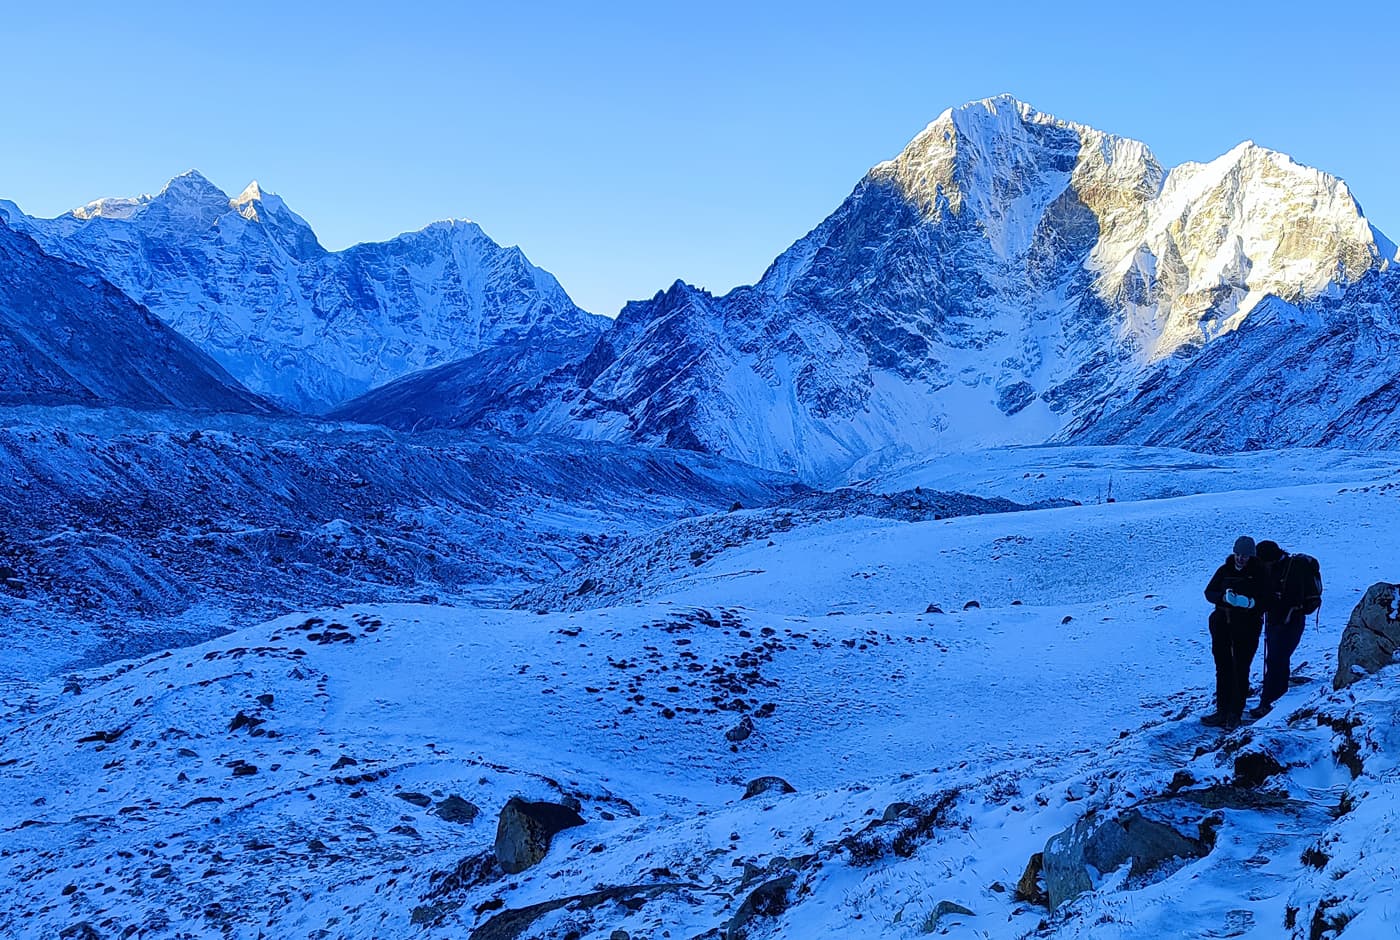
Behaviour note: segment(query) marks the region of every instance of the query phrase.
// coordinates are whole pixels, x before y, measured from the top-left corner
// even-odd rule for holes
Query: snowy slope
[[[592,339],[607,321],[579,310],[551,275],[531,265],[518,248],[501,248],[470,221],[443,221],[383,243],[357,245],[342,252],[325,252],[307,223],[255,182],[232,199],[195,171],[174,178],[159,194],[131,199],[102,199],[49,221],[26,216],[12,203],[0,203],[0,218],[37,239],[50,252],[93,268],[200,346],[252,389],[303,410],[321,411],[394,378],[529,338],[568,349]]]
[[[28,407],[0,411],[0,564],[15,569],[21,591],[0,590],[0,607],[8,643],[0,664],[0,682],[26,683],[58,670],[190,643],[292,610],[355,601],[502,601],[532,583],[546,581],[625,535],[734,504],[765,505],[790,497],[791,482],[751,468],[697,455],[601,444],[537,441],[527,446],[461,433],[414,435],[297,420],[145,413],[96,409]]]
[[[1390,674],[1333,694],[1327,683],[1339,624],[1399,546],[1389,520],[1400,492],[1394,467],[1346,465],[1342,482],[1295,484],[1267,458],[1244,468],[1260,485],[1190,496],[909,522],[824,518],[669,573],[665,595],[645,603],[554,613],[383,604],[296,614],[198,646],[88,673],[65,693],[56,679],[0,724],[1,931],[12,936],[1265,938],[1322,936],[1309,928],[1352,918],[1345,937],[1389,937],[1400,920],[1389,886],[1394,878],[1397,692]],[[1296,683],[1279,709],[1256,725],[1225,737],[1200,725],[1211,681],[1201,584],[1241,529],[1321,557],[1329,582],[1318,629],[1310,624],[1298,655]],[[1205,856],[1129,879],[1124,871],[1103,871],[1094,891],[1051,912],[1012,894],[1029,857],[1077,819],[1104,817],[1159,797],[1209,819],[1214,847]],[[586,824],[557,837],[545,861],[520,875],[505,876],[490,861],[496,813],[509,797],[576,799]],[[1099,463],[1125,474],[1175,460],[1151,452],[1104,451]],[[787,903],[733,920],[758,887],[788,877]],[[1261,784],[1240,780],[1241,755],[1267,753],[1283,766]],[[741,799],[745,780],[778,773],[798,792]],[[481,813],[469,822],[436,815],[452,795]],[[753,734],[736,742],[725,736],[747,715]],[[1325,477],[1335,456],[1323,453],[1309,471]]]
[[[61,402],[267,413],[274,408],[244,388],[210,358],[94,272],[45,254],[33,240],[0,222],[0,402]]]
[[[1395,246],[1369,224],[1343,181],[1246,142],[1212,162],[1164,169],[1144,144],[1046,115],[1007,96],[975,102],[943,113],[893,160],[875,166],[830,217],[774,261],[758,284],[717,297],[679,282],[648,301],[630,304],[586,356],[516,395],[458,410],[465,383],[447,371],[404,379],[389,403],[372,394],[346,412],[401,427],[416,421],[538,430],[700,449],[829,482],[874,453],[912,458],[1005,444],[1042,442],[1147,443],[1215,450],[1321,444],[1387,448],[1397,441],[1392,371],[1385,366],[1400,330],[1400,279]],[[1236,405],[1240,388],[1262,388],[1269,392]]]

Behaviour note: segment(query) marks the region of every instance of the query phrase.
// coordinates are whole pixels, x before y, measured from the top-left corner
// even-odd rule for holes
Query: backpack
[[[1323,584],[1318,560],[1312,556],[1302,553],[1290,554],[1287,581],[1296,584],[1299,592],[1298,601],[1298,609],[1305,615],[1313,613],[1320,608],[1323,589]],[[1298,574],[1294,576],[1293,571],[1296,565],[1299,569]]]

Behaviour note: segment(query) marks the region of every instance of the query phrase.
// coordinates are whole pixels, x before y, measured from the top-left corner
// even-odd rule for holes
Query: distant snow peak
[[[518,248],[501,248],[470,220],[446,220],[383,243],[362,243],[342,252],[328,253],[305,220],[255,180],[231,198],[193,169],[171,180],[156,196],[103,200],[56,220],[22,218],[19,226],[52,253],[93,268],[200,345],[252,389],[302,409],[318,412],[404,374],[511,347],[529,334],[573,348],[599,332],[607,321],[578,309],[551,275],[532,266]]]
[[[264,199],[264,192],[261,188],[257,180],[252,180],[240,194],[230,202],[236,206],[241,206],[249,202],[260,200]]]
[[[275,194],[262,190],[257,180],[253,180],[240,194],[229,201],[229,206],[248,221],[268,222],[268,212],[285,209],[285,204]]]
[[[101,198],[72,210],[70,214],[77,219],[86,220],[96,218],[129,219],[147,205],[153,197],[148,194],[133,198]]]
[[[227,195],[197,170],[192,169],[171,179],[162,190],[158,197],[172,197],[206,199],[212,197],[219,197],[226,201]]]

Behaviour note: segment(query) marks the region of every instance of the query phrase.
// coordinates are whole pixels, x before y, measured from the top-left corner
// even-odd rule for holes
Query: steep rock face
[[[973,447],[1051,440],[1168,444],[1212,448],[1332,443],[1384,446],[1397,438],[1388,414],[1397,390],[1383,366],[1397,333],[1395,246],[1370,226],[1343,182],[1247,142],[1212,162],[1165,170],[1144,144],[1057,119],[1003,96],[944,112],[895,159],[875,166],[831,216],[777,259],[757,284],[718,298],[681,283],[626,310],[587,355],[517,393],[496,396],[470,419],[489,426],[674,445],[709,451],[817,479],[837,478],[851,466]],[[1243,419],[1229,392],[1266,375],[1290,392],[1252,397]],[[412,386],[420,411],[458,393],[441,375]],[[379,408],[375,419],[399,423],[390,409]],[[1339,400],[1350,418],[1339,422],[1331,404]]]
[[[528,334],[545,343],[573,343],[596,336],[607,321],[579,310],[551,275],[531,265],[519,249],[500,247],[471,222],[442,222],[383,243],[357,245],[342,252],[326,252],[308,225],[279,199],[254,183],[232,199],[194,171],[177,178],[156,196],[100,200],[53,220],[31,219],[10,203],[0,203],[0,218],[29,233],[52,253],[93,267],[211,354],[249,387],[304,410],[321,411],[400,376],[521,342]]]
[[[116,404],[135,406],[260,413],[273,411],[270,405],[241,386],[214,361],[96,273],[45,254],[33,240],[0,222],[0,402]]]

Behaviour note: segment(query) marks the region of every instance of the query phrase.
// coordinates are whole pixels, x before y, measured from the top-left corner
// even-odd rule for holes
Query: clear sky
[[[51,216],[101,196],[157,192],[170,177],[194,167],[233,195],[254,178],[306,218],[328,248],[384,239],[446,217],[471,218],[502,244],[517,244],[588,309],[608,314],[681,278],[717,292],[755,280],[774,257],[833,210],[871,165],[890,157],[946,107],[1007,92],[1050,114],[1146,141],[1165,165],[1214,158],[1245,138],[1347,179],[1375,226],[1400,241],[1400,121],[1394,64],[1400,47],[1400,12],[1382,2],[984,3],[662,2],[298,2],[132,3],[14,3],[0,15],[0,194],[32,214]]]

